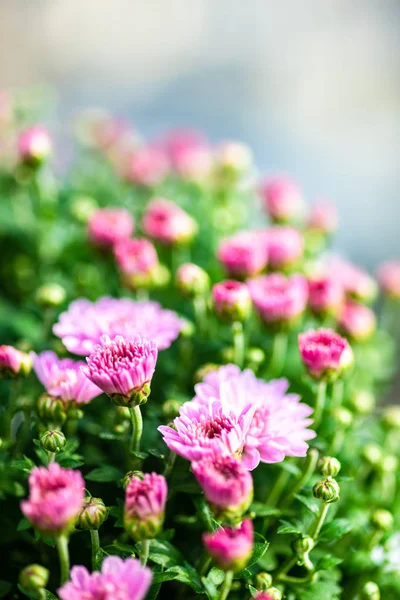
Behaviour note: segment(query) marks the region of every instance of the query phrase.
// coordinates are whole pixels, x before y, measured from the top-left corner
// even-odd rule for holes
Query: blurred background
[[[100,106],[133,120],[140,131],[149,135],[180,124],[201,128],[213,139],[241,139],[253,148],[257,165],[262,172],[280,171],[290,173],[302,183],[308,199],[327,197],[337,202],[342,220],[337,245],[353,259],[372,269],[387,256],[400,257],[400,245],[398,232],[400,173],[400,1],[396,0],[279,0],[34,0],[0,0],[0,87],[16,87],[44,82],[56,87],[60,116],[68,121],[81,107]]]

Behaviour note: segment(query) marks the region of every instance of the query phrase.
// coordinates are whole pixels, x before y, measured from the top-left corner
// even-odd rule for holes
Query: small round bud
[[[52,144],[50,136],[46,128],[40,125],[34,125],[20,133],[18,140],[18,147],[19,157],[21,162],[32,167],[38,167],[48,159],[52,150]]]
[[[50,430],[41,435],[40,441],[42,448],[49,452],[56,453],[60,452],[64,448],[66,441],[64,434],[59,430]]]
[[[383,531],[388,531],[392,529],[393,523],[393,518],[392,514],[388,511],[384,509],[377,509],[371,516],[371,522],[374,527]]]
[[[37,304],[45,308],[56,307],[60,306],[64,302],[66,297],[66,293],[64,288],[60,285],[56,283],[51,283],[39,287],[36,292],[36,300]]]
[[[365,415],[371,413],[375,406],[376,402],[375,397],[370,391],[366,390],[356,390],[351,394],[350,399],[350,407],[357,413],[361,415]]]
[[[196,330],[195,326],[193,322],[187,319],[181,319],[182,323],[182,328],[181,326],[180,334],[182,337],[189,338],[193,337],[194,334]]]
[[[365,584],[362,589],[359,596],[360,600],[380,600],[381,596],[379,588],[376,583],[375,583],[371,581]]]
[[[160,263],[156,265],[152,273],[152,284],[157,288],[163,288],[169,284],[171,278],[171,274],[167,266]]]
[[[264,362],[265,358],[265,352],[260,348],[254,347],[250,347],[252,348],[249,348],[246,354],[246,358],[248,362],[254,365],[258,366],[262,364]]]
[[[36,564],[31,564],[23,569],[20,573],[19,578],[19,582],[22,588],[27,591],[32,592],[36,592],[46,587],[49,577],[49,571],[44,567],[40,565]]]
[[[107,518],[108,516],[108,511],[102,499],[91,497],[85,498],[83,507],[77,522],[78,527],[84,530],[98,530]]]
[[[30,355],[17,349],[12,346],[4,345],[0,345],[0,379],[15,379],[28,376],[32,368],[32,360]]]
[[[215,363],[205,363],[205,364],[198,368],[195,374],[194,378],[196,383],[198,383],[202,382],[208,373],[215,371],[219,369],[220,365],[219,365]]]
[[[307,536],[304,537],[300,537],[294,541],[292,546],[295,553],[301,556],[302,555],[307,554],[313,549],[315,544],[314,543],[313,539]]]
[[[318,461],[318,469],[321,474],[326,477],[336,477],[340,471],[341,467],[341,463],[337,459],[333,457],[326,456],[322,458]]]
[[[333,503],[338,501],[340,496],[340,489],[339,485],[336,480],[328,476],[326,479],[318,481],[313,487],[313,491],[314,497],[328,504]]]
[[[86,224],[91,216],[95,213],[98,208],[96,200],[92,197],[83,195],[79,195],[74,198],[72,202],[70,211],[72,216],[79,222],[83,224]]]
[[[396,429],[400,429],[400,406],[392,405],[393,406],[388,406],[384,408],[382,417],[382,421],[385,426],[389,428]]]
[[[387,455],[382,458],[382,459],[379,466],[380,466],[381,470],[386,473],[392,473],[396,471],[398,467],[398,460],[396,456],[392,455]]]
[[[179,292],[184,296],[190,298],[206,294],[208,292],[210,285],[210,280],[208,274],[200,267],[192,263],[185,263],[179,267],[176,273],[176,286]]]
[[[218,317],[223,321],[230,323],[237,321],[241,322],[246,320],[250,315],[252,304],[250,293],[246,284],[232,280],[226,280],[214,285],[212,291],[213,302],[215,311]]]
[[[334,410],[333,414],[338,424],[342,426],[344,428],[348,428],[352,424],[353,418],[352,413],[348,410],[345,408],[341,407]]]
[[[233,363],[235,359],[234,352],[234,348],[231,346],[226,346],[221,352],[221,360],[226,364]]]
[[[261,573],[256,574],[254,583],[256,588],[264,591],[271,587],[273,579],[271,575],[269,573],[265,572],[261,572]]]
[[[381,463],[383,454],[381,448],[376,444],[371,443],[365,446],[363,450],[363,455],[366,461],[372,466],[376,467]]]
[[[124,477],[121,481],[121,482],[124,489],[125,491],[127,487],[132,479],[137,478],[143,480],[144,477],[144,473],[140,471],[129,471]]]
[[[179,415],[179,411],[181,406],[182,406],[182,402],[176,399],[168,399],[163,403],[162,408],[163,415],[168,421],[172,421],[173,419]]]
[[[41,419],[46,422],[50,422],[58,424],[62,424],[67,418],[66,411],[66,407],[62,401],[46,394],[43,394],[38,401],[38,412]]]

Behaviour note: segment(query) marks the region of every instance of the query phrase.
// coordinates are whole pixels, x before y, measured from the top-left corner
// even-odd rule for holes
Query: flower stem
[[[95,571],[97,566],[97,555],[100,549],[100,543],[98,530],[90,530],[91,543],[92,553],[91,560],[92,558],[92,570]]]
[[[292,489],[283,501],[281,507],[282,509],[288,507],[295,496],[307,483],[309,479],[314,471],[317,464],[319,453],[314,447],[308,451],[304,466],[303,472],[295,483]]]
[[[314,412],[313,418],[315,419],[313,424],[315,430],[320,422],[323,415],[326,397],[326,391],[327,385],[325,381],[321,380],[318,384],[318,387]]]
[[[331,404],[331,409],[335,409],[340,407],[342,405],[344,392],[344,382],[342,379],[338,379],[333,385]]]
[[[140,452],[140,444],[143,428],[143,422],[140,407],[141,406],[137,405],[130,409],[130,411],[132,426],[131,451],[134,452]]]
[[[150,540],[147,539],[142,541],[140,556],[140,561],[143,566],[146,566],[148,560],[150,548]]]
[[[243,326],[241,322],[237,321],[232,324],[233,341],[234,351],[234,362],[239,368],[243,368],[245,343],[244,336]]]
[[[288,334],[284,331],[276,333],[273,342],[272,353],[270,361],[268,368],[268,375],[270,378],[277,377],[282,373],[284,366],[286,357],[288,341]]]
[[[225,575],[225,578],[223,584],[222,584],[219,596],[219,600],[225,600],[227,599],[232,585],[233,577],[233,571],[227,571]]]
[[[60,567],[60,582],[62,586],[68,579],[69,577],[69,571],[70,565],[68,545],[68,538],[64,535],[58,535],[56,542],[59,557]]]
[[[164,473],[163,473],[165,478],[168,479],[172,471],[175,464],[177,454],[171,450],[170,453],[166,461],[165,466]]]
[[[328,512],[329,508],[329,504],[327,503],[323,503],[321,507],[320,512],[318,516],[315,521],[310,533],[310,537],[315,541],[318,537]]]
[[[55,458],[56,454],[55,452],[48,452],[48,464],[49,464],[53,462],[55,462]]]
[[[201,295],[194,298],[193,303],[196,324],[199,335],[204,335],[206,330],[207,308],[205,297]]]

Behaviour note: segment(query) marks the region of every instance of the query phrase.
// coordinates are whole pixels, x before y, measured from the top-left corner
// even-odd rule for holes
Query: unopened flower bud
[[[250,294],[246,284],[231,280],[227,280],[213,286],[212,293],[215,311],[218,316],[224,321],[231,323],[239,321],[241,322],[247,319],[250,314],[252,304]]]
[[[254,600],[281,600],[282,598],[282,592],[276,588],[274,587],[270,587],[264,591],[259,592],[254,596]]]
[[[157,288],[162,288],[166,287],[169,283],[171,279],[171,275],[170,271],[166,265],[160,263],[156,265],[152,273],[152,284]]]
[[[203,541],[207,551],[214,560],[217,566],[226,571],[240,571],[245,567],[252,553],[254,535],[252,521],[246,518],[239,527],[233,528],[223,527],[211,533],[207,533],[203,534]]]
[[[388,531],[392,529],[393,523],[393,518],[392,514],[388,511],[384,509],[377,509],[371,516],[371,522],[374,527],[383,531]]]
[[[377,584],[371,581],[365,584],[362,589],[359,596],[360,600],[380,600],[381,596],[379,588]]]
[[[154,473],[146,473],[142,480],[135,477],[132,478],[126,489],[124,512],[124,525],[127,532],[133,539],[137,541],[155,538],[161,530],[164,522],[165,506],[168,492],[165,478],[161,475]]]
[[[210,280],[208,275],[202,268],[195,264],[191,263],[181,264],[176,273],[176,286],[179,292],[184,296],[191,298],[206,294],[210,285]]]
[[[65,421],[67,417],[66,412],[66,408],[64,404],[61,400],[51,396],[47,394],[42,394],[38,401],[38,412],[40,417],[43,421],[52,423],[61,424]]]
[[[248,362],[252,365],[258,366],[262,364],[264,362],[265,358],[265,352],[260,348],[254,347],[250,347],[252,348],[249,348],[246,354],[246,358]]]
[[[193,337],[194,334],[196,330],[195,326],[193,322],[187,319],[181,319],[182,323],[181,329],[180,331],[180,335],[184,337],[189,338]]]
[[[124,491],[127,488],[132,479],[136,478],[142,480],[143,480],[145,474],[141,471],[129,471],[124,477],[121,481]]]
[[[326,477],[336,477],[340,471],[341,467],[341,463],[337,459],[333,457],[326,456],[322,458],[318,461],[318,469],[321,474]]]
[[[381,462],[383,454],[382,449],[376,444],[371,443],[366,445],[363,450],[363,455],[366,461],[372,466],[378,466]]]
[[[64,288],[60,285],[56,283],[51,283],[39,287],[36,293],[36,303],[45,308],[56,307],[60,306],[64,302],[66,297],[66,293]]]
[[[392,405],[393,406],[388,406],[384,408],[382,417],[382,421],[385,426],[389,428],[400,429],[400,406]]]
[[[79,195],[74,198],[72,202],[70,211],[72,216],[80,223],[85,224],[89,221],[90,217],[95,213],[98,208],[97,203],[95,199],[89,196],[83,195]]]
[[[342,375],[345,371],[349,369],[353,363],[354,358],[352,349],[347,340],[342,337],[332,330],[321,328],[315,331],[313,329],[299,335],[299,349],[302,361],[309,375],[315,379],[333,381]]]
[[[18,149],[21,162],[33,167],[37,167],[47,160],[52,150],[52,145],[50,136],[46,128],[40,125],[36,125],[27,129],[20,134],[18,140]]]
[[[60,452],[64,448],[66,441],[64,434],[59,430],[50,430],[41,435],[40,441],[42,448],[49,452],[56,453]]]
[[[21,377],[26,377],[30,372],[32,368],[32,360],[30,355],[17,349],[12,346],[4,345],[0,345],[0,379],[13,379]]]
[[[293,549],[295,553],[301,556],[302,555],[307,554],[313,549],[315,544],[314,543],[313,539],[311,537],[305,536],[307,537],[301,537],[294,541],[293,545]]]
[[[22,588],[27,591],[33,593],[37,592],[42,589],[46,587],[48,580],[50,575],[49,570],[42,566],[37,564],[31,564],[23,569],[20,573],[19,578],[19,582]]]
[[[78,527],[84,530],[98,530],[107,518],[108,516],[108,511],[102,499],[91,497],[85,498],[83,507],[77,522]]]
[[[339,485],[336,480],[328,476],[326,479],[318,481],[313,487],[313,491],[314,497],[328,504],[333,503],[338,501],[340,496],[340,489]]]
[[[168,421],[172,421],[173,419],[179,415],[179,411],[181,406],[182,406],[182,402],[176,399],[168,399],[163,403],[162,408],[163,415]]]
[[[371,413],[374,408],[376,403],[375,396],[368,390],[355,390],[350,396],[349,400],[351,408],[357,413],[361,415],[365,415]]]
[[[202,382],[204,380],[208,373],[215,371],[217,371],[220,367],[221,366],[215,363],[205,363],[205,364],[198,368],[195,374],[194,379],[196,383]]]
[[[341,407],[334,410],[333,414],[338,424],[342,426],[343,428],[347,428],[352,424],[353,420],[353,416],[351,412],[347,409],[343,407]]]
[[[261,572],[256,575],[255,578],[254,584],[257,589],[265,591],[266,590],[271,587],[273,579],[271,575],[269,573],[265,572]]]

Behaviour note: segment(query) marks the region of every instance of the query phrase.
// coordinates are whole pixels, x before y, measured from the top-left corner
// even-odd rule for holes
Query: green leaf
[[[177,548],[176,549],[173,545],[166,541],[162,541],[153,539],[150,543],[150,547],[149,556],[150,560],[166,569],[177,565],[181,565],[184,563],[184,559],[182,555]],[[140,549],[141,543],[136,546]]]
[[[96,570],[100,571],[103,561],[108,555],[108,554],[104,549],[100,548],[99,548],[97,552],[96,551],[95,562]]]
[[[189,586],[197,593],[203,593],[204,589],[200,577],[195,569],[189,564],[185,562],[184,566],[177,565],[169,569],[170,572],[175,572],[176,574],[175,579],[180,582]]]
[[[215,531],[220,527],[218,522],[215,520],[210,508],[208,504],[203,496],[196,496],[193,500],[197,510],[198,514],[203,522],[208,531]]]
[[[10,591],[12,587],[12,584],[9,582],[4,580],[0,580],[0,598],[6,597]]]
[[[235,574],[234,579],[249,578],[252,574],[250,568],[254,565],[263,557],[267,550],[269,546],[269,542],[256,542],[253,546],[253,551],[251,556],[245,569]]]
[[[316,565],[316,569],[317,571],[328,570],[342,563],[343,559],[330,555],[323,555],[318,561]]]
[[[31,526],[30,522],[24,517],[20,519],[20,520],[17,527],[17,531],[24,531],[30,528]]]
[[[250,509],[249,509],[252,514],[253,512],[255,516],[260,517],[274,516],[278,516],[282,513],[279,509],[266,506],[266,505],[260,502],[255,502],[251,504]]]
[[[104,466],[93,469],[89,474],[88,473],[85,477],[86,480],[98,482],[104,482],[119,481],[123,477],[123,473],[118,469],[114,467],[110,466]]]
[[[297,520],[292,523],[288,521],[284,520],[280,520],[281,526],[278,528],[277,533],[280,534],[302,534],[304,533],[304,529],[303,524],[299,521]]]
[[[336,519],[328,523],[323,526],[321,533],[319,537],[319,541],[329,541],[333,540],[340,539],[345,535],[351,531],[352,525],[350,521],[346,519]]]
[[[295,497],[298,501],[302,503],[312,514],[317,515],[319,512],[319,506],[316,502],[305,496],[296,493]]]

